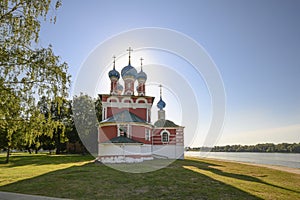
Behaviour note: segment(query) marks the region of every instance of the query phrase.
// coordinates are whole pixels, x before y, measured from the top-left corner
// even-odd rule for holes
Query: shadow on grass
[[[3,166],[0,167],[16,167],[30,165],[38,165],[59,164],[64,164],[76,162],[87,161],[91,160],[94,158],[91,156],[85,156],[73,154],[66,154],[68,155],[63,154],[59,155],[41,154],[29,154],[21,153],[23,154],[16,153],[12,153],[14,154],[11,154],[9,163],[5,163],[5,158],[4,156],[0,156],[0,162]]]
[[[234,187],[198,173],[182,168],[187,165],[192,165],[203,169],[210,170],[211,164],[197,161],[184,160],[175,162],[165,168],[155,171],[147,173],[138,173],[134,174],[118,171],[104,165],[91,163],[80,166],[75,166],[60,170],[55,171],[35,177],[10,184],[0,187],[0,190],[5,191],[42,195],[56,197],[78,199],[261,199],[257,197]],[[142,167],[144,164],[130,164],[131,167]]]
[[[189,169],[196,172],[199,171],[196,169],[199,169],[211,172],[212,173],[223,177],[227,177],[239,180],[247,181],[257,183],[262,184],[280,189],[286,190],[287,191],[294,192],[298,194],[300,194],[300,191],[298,191],[284,187],[269,183],[264,181],[260,179],[255,177],[242,174],[239,174],[226,172],[216,168],[214,167],[224,167],[221,165],[217,165],[215,164],[202,161],[196,161],[190,160],[194,164],[191,166],[184,166],[185,169]]]

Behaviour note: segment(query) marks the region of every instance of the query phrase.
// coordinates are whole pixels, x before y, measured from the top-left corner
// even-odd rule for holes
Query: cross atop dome
[[[158,84],[160,97],[157,94],[158,100],[154,102],[157,103],[157,109],[158,115],[156,123],[151,123],[152,112],[155,96],[146,96],[146,86],[147,76],[146,72],[151,68],[151,64],[147,63],[144,67],[143,58],[138,58],[140,62],[138,69],[131,65],[131,57],[133,49],[129,46],[124,53],[124,50],[121,56],[125,56],[128,51],[129,61],[118,73],[120,59],[118,61],[114,55],[113,60],[109,65],[111,69],[108,74],[110,79],[110,94],[99,94],[102,104],[102,120],[99,124],[98,135],[97,139],[98,145],[98,155],[97,160],[103,163],[131,163],[142,162],[145,160],[151,160],[158,156],[170,159],[184,159],[184,127],[177,125],[166,118],[166,104],[163,98],[163,85]]]
[[[110,79],[114,79],[118,80],[120,78],[120,74],[115,68],[115,58],[117,57],[113,56],[113,68],[110,72],[109,70],[109,74],[108,74]]]
[[[141,59],[141,70],[142,72],[143,60],[144,60],[141,56],[140,61]]]
[[[115,64],[116,60],[116,56],[113,56],[113,68],[108,74],[111,81],[111,94],[117,95],[116,94],[120,95],[123,90],[123,95],[134,95],[134,88],[136,80],[138,84],[136,88],[138,93],[138,96],[145,96],[145,83],[147,79],[147,75],[143,70],[143,58],[140,59],[141,63],[141,70],[138,74],[136,69],[131,64],[131,52],[134,50],[130,47],[125,51],[128,51],[129,59],[129,64],[121,69],[121,74],[114,68],[116,68]],[[118,81],[119,82],[120,74],[124,82],[124,91],[123,88]]]
[[[147,79],[147,75],[143,70],[143,60],[145,59],[141,58],[140,57],[141,65],[141,69],[139,73],[138,73],[136,78],[138,81],[139,82],[144,83]]]
[[[130,47],[125,51],[128,51],[129,57],[129,65],[131,65],[131,52],[134,50]]]
[[[115,60],[116,56],[115,55],[111,58],[113,58],[113,68],[115,71]]]
[[[158,103],[157,102],[157,106],[160,110],[164,110],[162,109],[165,108],[166,104],[162,99],[162,85],[161,84],[159,85],[160,89],[160,99]]]
[[[161,84],[159,85],[160,89],[160,98],[162,98],[162,85]]]

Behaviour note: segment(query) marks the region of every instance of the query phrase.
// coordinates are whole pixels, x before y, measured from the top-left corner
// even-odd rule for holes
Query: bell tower
[[[127,50],[129,53],[129,61],[128,65],[123,68],[121,72],[122,77],[124,81],[124,85],[125,87],[124,91],[124,95],[134,95],[134,85],[136,78],[137,72],[135,68],[131,66],[131,51],[133,51],[130,46]]]

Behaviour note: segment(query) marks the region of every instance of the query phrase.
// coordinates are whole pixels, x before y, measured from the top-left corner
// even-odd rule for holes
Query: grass
[[[43,154],[34,155],[22,154],[13,154],[10,164],[2,164],[5,158],[4,155],[0,155],[0,191],[5,191],[22,193],[43,195],[53,197],[60,197],[76,199],[273,199],[300,199],[300,175],[275,170],[267,168],[228,162],[191,158],[176,161],[165,168],[151,172],[145,173],[127,173],[113,169],[105,165],[95,164],[91,162],[93,158],[88,156],[70,155],[54,156]],[[133,164],[129,167],[142,167],[142,164]],[[155,161],[159,163],[162,161]]]

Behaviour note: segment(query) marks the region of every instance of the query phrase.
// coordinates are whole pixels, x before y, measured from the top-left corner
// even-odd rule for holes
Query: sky
[[[300,4],[299,0],[272,0],[268,1],[256,0],[251,1],[241,0],[212,0],[208,1],[194,0],[181,1],[167,0],[138,0],[117,1],[111,0],[63,0],[61,8],[53,14],[58,15],[56,24],[42,23],[39,45],[44,46],[51,44],[56,54],[69,64],[69,71],[72,76],[73,85],[82,66],[92,53],[100,44],[118,34],[135,29],[147,27],[156,27],[174,30],[191,38],[203,47],[215,64],[222,78],[226,96],[226,114],[222,132],[216,140],[215,145],[239,144],[253,144],[269,142],[277,143],[286,142],[300,142]],[[195,109],[186,98],[178,99],[178,95],[171,92],[181,85],[178,81],[171,79],[177,75],[185,77],[184,73],[189,74],[191,67],[182,59],[170,54],[149,50],[144,52],[145,72],[151,74],[151,70],[158,71],[166,66],[172,69],[175,75],[169,78],[165,72],[161,79],[169,79],[170,87],[165,87],[166,116],[178,124],[184,123],[186,138],[185,146],[201,146],[205,137],[209,137],[207,133],[213,114],[210,96],[204,77],[200,77],[194,82],[189,80],[190,88],[194,93],[194,100],[198,106],[196,116],[198,120],[182,120],[184,111]],[[101,76],[96,84],[99,93],[109,93],[109,86],[105,85],[108,79]],[[127,64],[125,48],[124,54],[119,55],[118,66],[119,71]],[[147,91],[149,95],[155,95],[157,101],[159,92],[155,84],[150,84]],[[140,54],[134,51],[132,55],[135,59],[134,64],[138,69]],[[156,106],[153,106],[152,119],[156,118]],[[110,70],[109,62],[105,69]],[[193,123],[197,123],[198,129],[191,129],[197,126]]]

